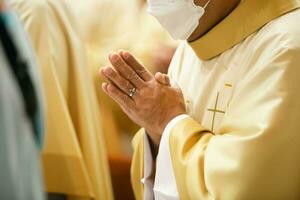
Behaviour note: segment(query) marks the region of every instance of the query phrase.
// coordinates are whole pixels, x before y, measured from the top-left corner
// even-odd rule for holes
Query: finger
[[[167,86],[171,86],[170,80],[168,76],[165,74],[163,74],[159,72],[155,74],[155,79],[160,83]]]
[[[149,81],[153,79],[153,75],[137,61],[137,59],[127,51],[121,51],[120,54],[126,63],[131,67],[144,81]]]
[[[134,110],[135,106],[135,104],[133,100],[126,94],[124,93],[115,86],[113,84],[107,83],[103,83],[102,86],[103,91],[108,95],[120,106],[129,111],[130,110]]]
[[[109,59],[111,63],[121,76],[126,79],[130,81],[136,88],[140,88],[144,86],[145,85],[144,81],[132,68],[127,65],[121,57],[120,55],[113,53],[111,55],[110,53]]]
[[[130,109],[123,105],[121,105],[116,101],[118,100],[116,100],[111,97],[120,107],[128,116],[132,111]],[[108,83],[104,83],[106,82],[102,83],[102,90],[109,96],[110,96],[109,92],[107,88],[108,88]],[[114,84],[112,83],[111,83],[112,85]]]
[[[101,73],[109,80],[111,81],[119,88],[125,93],[128,94],[130,90],[131,89],[135,88],[129,81],[125,79],[121,76],[115,70],[110,67],[105,67],[101,69]]]

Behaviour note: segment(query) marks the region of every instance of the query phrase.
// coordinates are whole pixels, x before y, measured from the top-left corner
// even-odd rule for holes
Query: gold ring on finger
[[[128,95],[129,97],[133,97],[137,92],[136,88],[133,88],[129,89],[129,94]]]

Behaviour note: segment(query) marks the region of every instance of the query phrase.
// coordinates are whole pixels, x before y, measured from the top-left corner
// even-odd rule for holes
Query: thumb
[[[159,83],[167,86],[171,86],[170,80],[168,76],[168,75],[158,72],[155,74],[155,78],[157,82],[158,81]]]

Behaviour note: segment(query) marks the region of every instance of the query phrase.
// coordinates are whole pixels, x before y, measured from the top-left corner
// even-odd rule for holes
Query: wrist
[[[171,116],[165,119],[161,124],[154,129],[153,130],[147,129],[146,130],[147,134],[149,137],[149,138],[153,144],[154,145],[158,148],[159,147],[161,138],[164,131],[167,126],[172,120],[178,116],[185,114],[187,113],[184,111],[181,112],[177,112],[176,114],[170,115]]]
[[[163,122],[165,123],[162,123],[161,128],[162,132],[161,130],[161,135],[162,135],[164,130],[165,130],[167,126],[172,120],[181,115],[186,114],[186,112],[187,111],[184,110],[180,111],[174,112],[174,114],[169,115],[169,117]]]
[[[158,147],[159,146],[162,134],[162,132],[158,131],[160,132],[149,131],[151,130],[146,129],[146,133],[148,137],[152,144]]]
[[[146,130],[146,135],[147,135],[150,147],[153,158],[153,160],[155,160],[158,153],[160,141],[160,138],[158,143],[158,139],[153,138],[150,133]]]

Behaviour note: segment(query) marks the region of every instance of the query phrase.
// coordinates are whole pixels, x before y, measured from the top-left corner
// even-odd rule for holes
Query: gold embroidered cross
[[[214,108],[212,109],[207,109],[208,111],[213,112],[212,127],[211,129],[213,132],[214,128],[215,118],[217,113],[225,114],[225,111],[219,110],[218,108],[218,104],[220,92],[218,92],[217,95]]]

